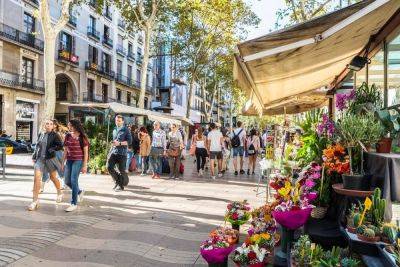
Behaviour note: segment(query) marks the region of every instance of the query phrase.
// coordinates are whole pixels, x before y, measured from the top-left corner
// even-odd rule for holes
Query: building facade
[[[72,8],[68,24],[58,36],[57,41],[55,59],[57,105],[55,117],[65,123],[72,111],[73,116],[83,118],[94,111],[83,108],[70,109],[68,104],[73,103],[96,102],[117,102],[130,106],[135,106],[139,95],[141,68],[143,49],[143,38],[140,32],[132,34],[127,32],[125,23],[121,18],[117,9],[111,6],[104,6],[100,15],[96,10],[97,1],[93,0],[88,4]],[[0,117],[0,127],[17,139],[35,142],[42,115],[44,94],[43,69],[43,50],[44,46],[40,23],[33,15],[33,11],[39,7],[36,0],[0,0],[0,7]],[[145,101],[145,107],[150,108],[151,99],[153,94],[156,74],[152,61],[148,67],[147,86]],[[58,18],[61,10],[60,3],[50,0],[50,13],[53,18]]]

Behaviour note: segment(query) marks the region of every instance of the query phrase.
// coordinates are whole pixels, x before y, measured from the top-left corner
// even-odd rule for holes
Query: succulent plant
[[[356,228],[357,235],[358,234],[363,235],[365,231],[367,228],[365,225],[362,225]]]
[[[341,266],[344,267],[356,267],[360,265],[360,261],[356,259],[350,258],[349,258],[346,257],[341,260]]]
[[[353,222],[354,227],[358,227],[359,225],[359,223],[361,219],[361,215],[360,213],[356,213],[355,215],[354,213]]]
[[[371,224],[371,225],[366,226],[369,228],[367,229],[372,229],[374,232],[375,236],[379,235],[381,232],[380,228],[376,226]]]
[[[394,243],[396,240],[398,233],[398,229],[395,225],[391,224],[384,224],[382,228],[382,232],[384,236],[388,238],[391,243]]]
[[[372,238],[375,237],[375,233],[373,229],[368,228],[366,229],[365,229],[363,234],[362,235],[368,238]]]
[[[370,213],[370,217],[372,220],[373,224],[379,227],[383,224],[384,220],[384,216],[386,207],[386,201],[385,199],[381,199],[381,191],[379,188],[375,188],[373,196],[372,194],[372,204],[371,208],[369,212]]]

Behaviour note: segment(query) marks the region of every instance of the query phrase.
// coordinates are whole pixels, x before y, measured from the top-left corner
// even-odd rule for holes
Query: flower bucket
[[[327,212],[328,208],[329,207],[317,207],[313,208],[311,213],[311,217],[316,219],[320,219],[324,218]]]
[[[234,250],[235,246],[231,246],[227,248],[216,248],[209,250],[200,249],[200,252],[202,256],[209,264],[212,263],[223,263],[231,252]]]
[[[376,145],[376,149],[377,153],[389,153],[391,152],[392,140],[391,138],[382,138]]]
[[[308,208],[304,209],[287,211],[273,211],[272,214],[276,221],[281,225],[291,230],[295,230],[304,225],[308,219],[311,213],[312,209],[313,208]]]

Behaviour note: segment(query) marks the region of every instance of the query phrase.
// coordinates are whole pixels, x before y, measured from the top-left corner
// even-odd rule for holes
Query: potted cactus
[[[362,225],[358,227],[357,228],[357,237],[361,240],[367,242],[378,242],[380,239],[379,232],[380,231],[376,232],[376,228],[372,227],[372,225],[366,226],[368,225]]]
[[[368,213],[367,216],[367,220],[377,227],[381,227],[383,225],[386,206],[386,200],[381,198],[381,190],[377,187],[374,191],[374,193],[371,198],[372,203],[371,208]]]
[[[386,243],[391,244],[395,243],[398,233],[398,229],[395,225],[387,223],[382,226],[382,236],[381,240]]]

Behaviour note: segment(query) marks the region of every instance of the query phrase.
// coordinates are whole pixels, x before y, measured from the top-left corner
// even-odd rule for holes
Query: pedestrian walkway
[[[246,175],[235,177],[230,173],[215,181],[208,178],[198,178],[194,170],[193,158],[185,159],[185,174],[183,180],[154,180],[149,176],[142,177],[137,175],[130,176],[130,184],[124,192],[115,193],[112,189],[113,183],[110,176],[102,175],[82,175],[80,179],[82,187],[86,190],[85,200],[76,213],[65,213],[64,209],[69,201],[70,192],[65,192],[64,203],[55,205],[56,192],[52,184],[46,184],[45,191],[41,196],[40,209],[36,212],[28,212],[25,208],[31,202],[32,170],[9,169],[6,181],[0,181],[0,265],[23,266],[191,266],[203,266],[207,264],[199,254],[199,244],[215,226],[223,224],[226,206],[229,201],[246,199],[254,206],[261,206],[266,201],[263,194],[256,196],[256,177]]]

